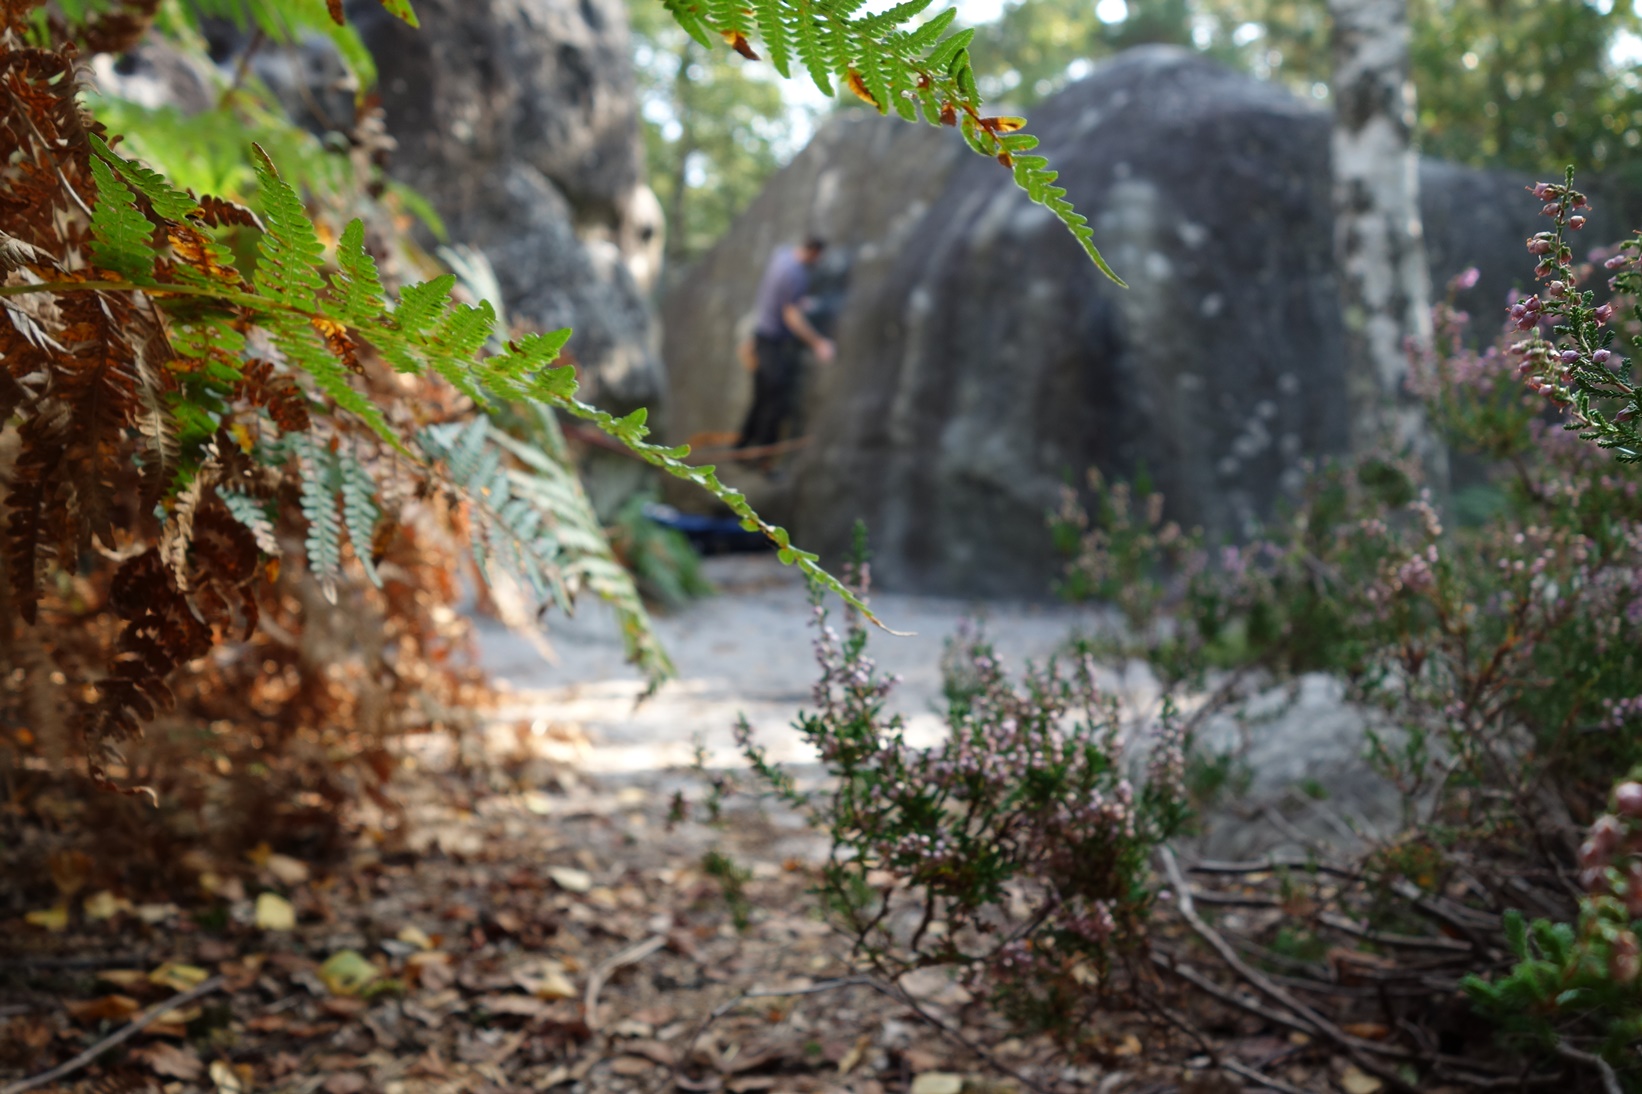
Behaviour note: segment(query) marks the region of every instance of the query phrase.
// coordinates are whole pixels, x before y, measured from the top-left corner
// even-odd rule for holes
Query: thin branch
[[[875,981],[869,981],[867,986],[908,1008],[951,1040],[978,1056],[989,1066],[1015,1079],[1028,1088],[1040,1094],[1050,1094],[1049,1089],[997,1058],[990,1050],[975,1042],[960,1031],[925,1009],[902,988],[898,985],[885,985]]]
[[[667,1078],[650,1093],[657,1094],[663,1090],[676,1085],[683,1067],[700,1039],[714,1023],[749,999],[820,994],[828,991],[857,986],[878,986],[870,977],[858,976],[822,981],[804,988],[772,989],[751,989],[740,993],[711,1011],[701,1022],[676,1054],[674,1064]]]
[[[1555,1049],[1556,1053],[1564,1058],[1587,1066],[1596,1070],[1601,1077],[1605,1094],[1623,1094],[1623,1089],[1612,1066],[1600,1056],[1577,1048],[1565,1040],[1558,1040]]]
[[[1413,936],[1372,930],[1345,917],[1322,912],[1317,918],[1319,922],[1326,926],[1380,945],[1416,949],[1426,949],[1471,956],[1477,952],[1473,945],[1453,939]]]
[[[639,962],[663,947],[667,941],[664,935],[653,935],[619,951],[599,964],[590,975],[584,997],[584,1015],[583,1020],[590,1030],[597,1030],[596,1010],[600,993],[607,980],[620,968]]]
[[[1269,858],[1260,860],[1238,861],[1204,860],[1185,866],[1186,873],[1221,874],[1241,875],[1256,873],[1273,873],[1285,871],[1296,871],[1310,873],[1323,873],[1355,881],[1361,876],[1358,871],[1340,867],[1312,859],[1298,858]]]
[[[1271,1077],[1254,1068],[1231,1059],[1225,1059],[1220,1066],[1263,1087],[1289,1094],[1311,1094],[1301,1088],[1292,1085],[1282,1080]]]
[[[66,1062],[38,1075],[0,1087],[0,1094],[19,1094],[56,1081],[90,1064],[106,1051],[121,1044],[168,1013],[197,999],[214,992],[224,986],[226,977],[219,975],[210,978],[190,989],[152,1006],[122,1028],[97,1042],[83,1052]]]
[[[1417,1094],[1417,1089],[1393,1069],[1372,1056],[1370,1052],[1383,1051],[1388,1046],[1378,1046],[1347,1034],[1331,1021],[1247,964],[1230,944],[1196,912],[1190,889],[1171,850],[1165,846],[1158,849],[1166,875],[1176,894],[1176,904],[1182,916],[1198,935],[1213,948],[1223,961],[1259,992],[1311,1024],[1316,1031],[1343,1049],[1364,1069],[1406,1094]]]

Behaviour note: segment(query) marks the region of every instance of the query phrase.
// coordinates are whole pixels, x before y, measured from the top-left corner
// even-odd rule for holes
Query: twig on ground
[[[1029,1089],[1040,1094],[1050,1094],[1048,1088],[997,1058],[991,1051],[975,1042],[958,1030],[925,1009],[898,984],[885,985],[871,980],[868,986],[882,994],[901,1003],[950,1039],[982,1059],[987,1065],[1015,1079]]]
[[[1354,881],[1361,876],[1358,871],[1347,869],[1316,860],[1297,858],[1269,858],[1260,860],[1238,861],[1204,860],[1196,862],[1185,868],[1188,873],[1223,874],[1232,874],[1236,875],[1288,871],[1324,873]]]
[[[1563,1040],[1559,1040],[1554,1048],[1557,1054],[1568,1060],[1585,1065],[1596,1070],[1601,1077],[1605,1094],[1623,1094],[1623,1090],[1616,1073],[1612,1066],[1600,1056],[1577,1048]]]
[[[1292,1085],[1282,1080],[1269,1076],[1254,1068],[1231,1059],[1224,1059],[1221,1064],[1225,1069],[1263,1087],[1289,1094],[1310,1094],[1301,1088]]]
[[[1383,1051],[1389,1046],[1378,1046],[1347,1034],[1331,1021],[1247,964],[1230,944],[1199,915],[1194,906],[1191,891],[1171,850],[1165,846],[1158,849],[1169,882],[1176,893],[1176,904],[1183,918],[1223,961],[1259,992],[1312,1025],[1317,1032],[1347,1052],[1359,1066],[1405,1094],[1417,1094],[1417,1089],[1394,1070],[1370,1054]]]
[[[820,994],[828,991],[857,986],[877,986],[870,977],[858,976],[823,981],[800,988],[755,988],[742,992],[715,1008],[702,1020],[686,1042],[679,1049],[670,1073],[661,1085],[654,1088],[651,1094],[656,1094],[670,1086],[676,1086],[682,1070],[699,1040],[715,1022],[749,999]]]
[[[0,1087],[0,1094],[18,1094],[58,1080],[92,1063],[103,1053],[129,1039],[169,1012],[220,989],[227,982],[224,976],[218,975],[210,978],[188,990],[150,1007],[120,1029],[97,1042],[83,1052],[64,1063],[43,1073]]]
[[[597,1030],[597,1017],[596,1010],[599,993],[612,975],[621,968],[642,960],[663,947],[667,941],[664,935],[653,935],[619,951],[599,964],[590,975],[584,997],[584,1021],[590,1030]]]
[[[1472,955],[1476,953],[1476,947],[1468,943],[1446,938],[1413,936],[1373,930],[1344,917],[1330,913],[1321,913],[1317,918],[1321,924],[1379,945],[1416,949],[1427,949],[1462,955]]]

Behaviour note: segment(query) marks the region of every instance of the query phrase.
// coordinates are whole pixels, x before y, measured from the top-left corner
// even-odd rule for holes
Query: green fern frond
[[[258,243],[259,260],[255,275],[256,288],[270,299],[299,310],[314,312],[317,295],[324,285],[320,275],[323,258],[323,248],[298,194],[280,175],[262,148],[252,145],[253,163],[263,195],[267,228]]]
[[[284,311],[269,311],[259,316],[259,321],[288,363],[309,374],[323,393],[333,400],[338,407],[354,415],[370,427],[383,441],[404,452],[403,443],[376,403],[353,387],[347,371],[338,361],[307,318]]]
[[[339,271],[330,279],[335,302],[325,310],[333,318],[357,327],[365,327],[376,323],[385,311],[385,294],[374,260],[364,247],[364,224],[357,218],[349,223],[337,243],[335,260]]]
[[[382,512],[376,503],[378,488],[368,471],[353,455],[344,453],[338,456],[340,496],[344,523],[355,552],[368,579],[379,588],[383,585],[373,557],[374,533]]]
[[[318,445],[306,434],[291,434],[290,442],[300,462],[300,507],[308,526],[305,544],[309,571],[319,582],[322,591],[328,601],[336,604],[336,582],[341,572],[342,527],[337,512],[335,478],[335,457],[328,449]]]
[[[152,282],[155,256],[150,241],[155,228],[136,207],[134,193],[102,158],[94,156],[90,160],[96,191],[96,199],[91,220],[93,239],[91,255],[98,266],[118,273],[138,284]]]
[[[137,161],[125,159],[114,152],[99,136],[91,135],[90,142],[96,156],[115,168],[125,181],[148,199],[158,215],[169,220],[184,221],[199,211],[199,203],[184,192],[177,189],[163,176]]]

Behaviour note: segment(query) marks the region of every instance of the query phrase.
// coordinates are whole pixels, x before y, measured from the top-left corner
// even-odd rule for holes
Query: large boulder
[[[645,298],[659,263],[662,225],[659,206],[645,185],[627,18],[622,0],[418,0],[419,30],[389,16],[375,0],[351,0],[348,11],[375,58],[388,130],[398,144],[388,169],[431,201],[454,239],[478,249],[493,266],[509,319],[544,328],[574,327],[572,347],[594,398],[614,411],[656,404],[666,392],[653,315]]]
[[[1101,277],[1059,223],[1015,189],[1008,171],[967,151],[955,133],[857,113],[832,121],[666,297],[663,317],[674,437],[736,429],[750,391],[733,353],[735,333],[771,247],[814,231],[833,241],[821,277],[842,283],[836,365],[816,370],[805,408],[809,437],[788,484],[764,502],[795,525],[800,541],[837,557],[857,516],[872,529],[876,577],[891,588],[973,594],[1042,594],[1055,568],[1043,520],[1061,485],[1092,465],[1119,476],[1147,470],[1179,520],[1237,537],[1300,483],[1306,460],[1340,451],[1346,435],[1342,324],[1332,261],[1328,114],[1310,102],[1175,47],[1144,47],[1121,55],[1039,107],[1030,119],[1077,207],[1090,218],[1103,253],[1131,287],[1123,291]],[[1477,262],[1486,275],[1462,300],[1492,321],[1509,287],[1532,277],[1521,239],[1537,227],[1520,178],[1431,163],[1421,174],[1434,285]]]

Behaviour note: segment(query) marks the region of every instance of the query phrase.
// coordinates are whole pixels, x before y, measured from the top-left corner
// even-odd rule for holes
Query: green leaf
[[[1509,909],[1503,914],[1502,925],[1507,946],[1511,953],[1520,960],[1528,959],[1527,923],[1521,912],[1516,909]]]
[[[152,282],[155,256],[150,241],[155,227],[136,209],[134,194],[102,158],[93,156],[90,161],[96,193],[91,224],[93,239],[91,254],[96,264],[138,283]]]
[[[419,21],[411,4],[410,0],[381,0],[382,7],[395,17],[414,27],[420,27]]]

